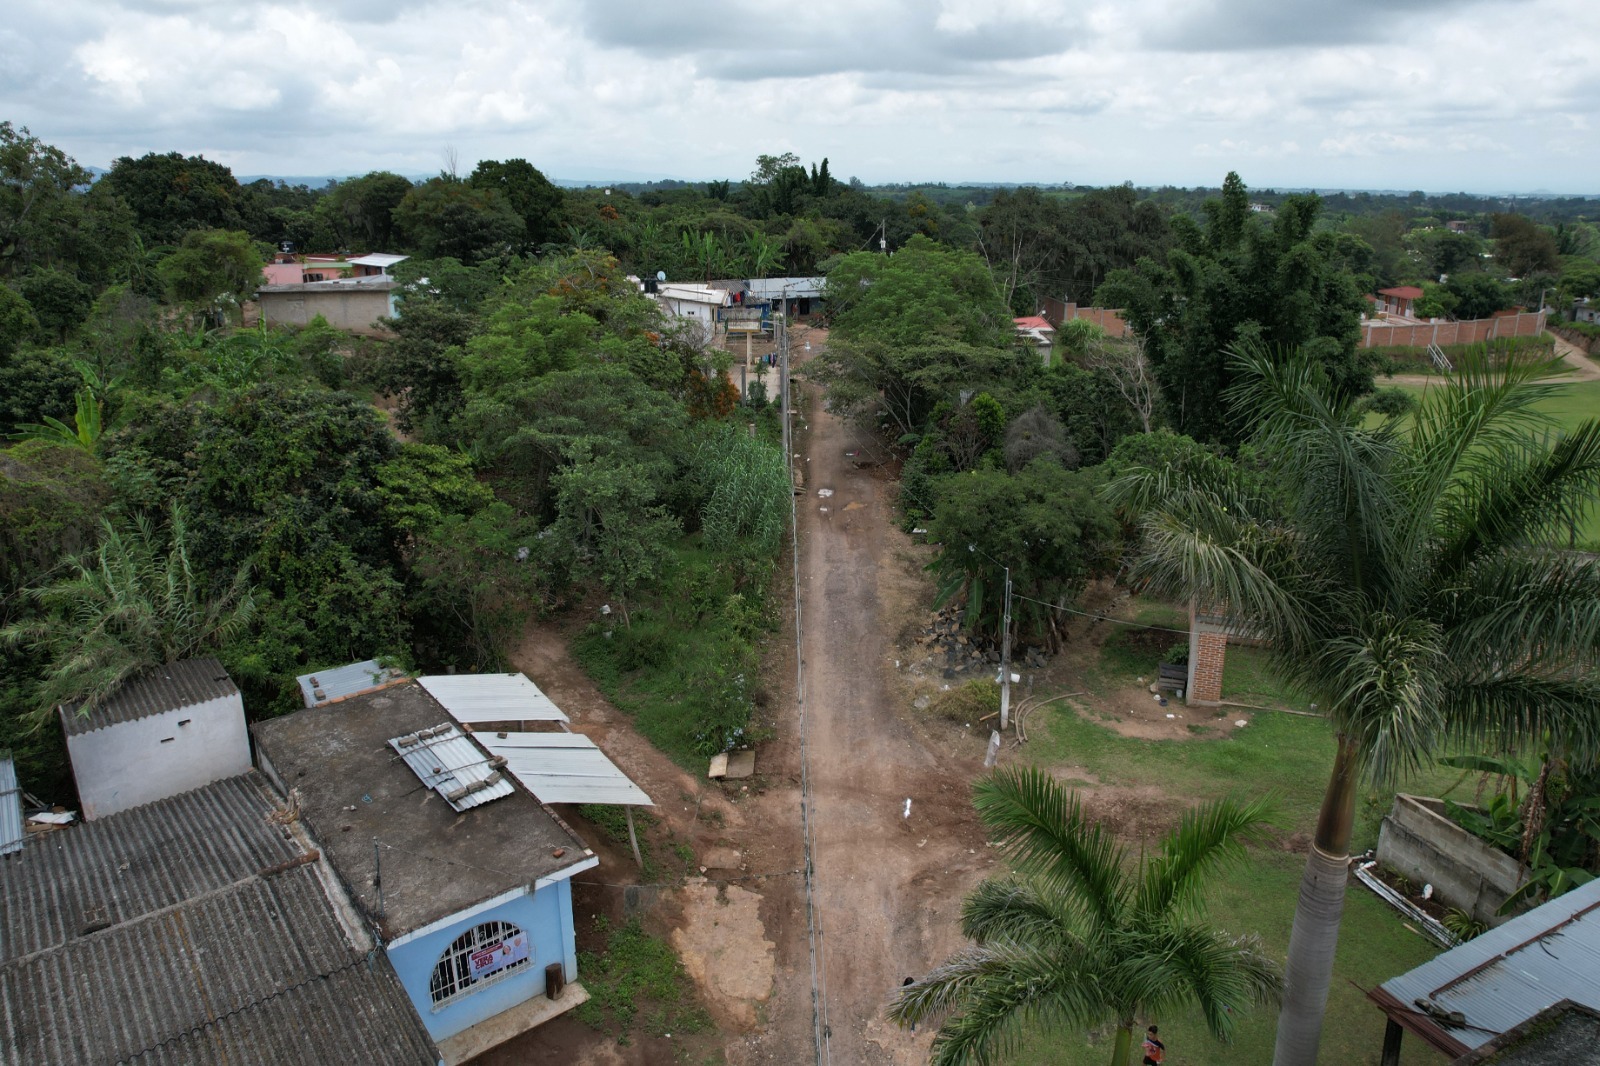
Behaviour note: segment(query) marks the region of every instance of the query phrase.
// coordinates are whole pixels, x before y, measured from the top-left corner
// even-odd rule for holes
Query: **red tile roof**
[[[1054,330],[1053,326],[1042,316],[1024,316],[1014,318],[1015,326],[1020,329],[1031,329]]]
[[[1379,290],[1380,294],[1393,296],[1404,299],[1418,299],[1424,296],[1424,292],[1421,288],[1412,286],[1401,286]]]

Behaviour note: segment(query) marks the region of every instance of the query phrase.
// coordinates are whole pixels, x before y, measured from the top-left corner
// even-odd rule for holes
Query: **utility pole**
[[[785,315],[779,314],[774,320],[779,352],[780,397],[783,451],[786,468],[790,470],[792,480],[793,460],[791,448],[790,411],[788,353],[788,340]]]
[[[1005,578],[1001,667],[1001,676],[1000,728],[1003,732],[1008,727],[1009,711],[1011,621],[1012,587],[1009,567],[1005,567]]]

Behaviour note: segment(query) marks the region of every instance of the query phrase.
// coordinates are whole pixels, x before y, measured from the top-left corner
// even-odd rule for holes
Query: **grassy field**
[[[1547,400],[1540,405],[1542,410],[1553,419],[1558,429],[1570,430],[1586,419],[1600,418],[1600,381],[1567,383],[1556,386]],[[1600,506],[1590,508],[1583,520],[1572,533],[1569,543],[1573,546],[1590,550],[1600,550]],[[1399,385],[1394,387],[1413,393],[1420,399],[1430,385]],[[1380,387],[1384,382],[1379,378]]]
[[[1225,930],[1259,935],[1270,953],[1281,959],[1286,953],[1304,855],[1301,848],[1312,827],[1332,762],[1332,740],[1326,720],[1274,711],[1257,711],[1247,728],[1230,727],[1236,711],[1224,716],[1227,732],[1189,740],[1151,741],[1125,737],[1083,716],[1071,705],[1055,705],[1031,716],[1026,756],[1071,780],[1075,770],[1101,786],[1156,786],[1177,805],[1231,793],[1253,795],[1271,791],[1277,798],[1278,845],[1252,849],[1249,863],[1217,881],[1209,898],[1210,914]],[[1357,884],[1348,893],[1320,1060],[1345,1064],[1377,1063],[1384,1033],[1383,1017],[1362,992],[1433,957],[1439,949],[1407,928],[1396,914]],[[1216,1066],[1270,1062],[1275,1032],[1275,1011],[1242,1012],[1233,1043],[1221,1046],[1211,1039],[1198,1015],[1157,1018],[1169,1049],[1167,1062],[1176,1066]],[[1306,707],[1273,677],[1264,652],[1253,648],[1230,647],[1224,682],[1224,698],[1265,706]],[[1109,1060],[1111,1032],[1034,1033],[1014,1061],[1025,1066],[1100,1064]],[[1123,630],[1108,640],[1095,680],[1122,684],[1153,669],[1145,641],[1126,639],[1142,631]],[[1379,822],[1394,792],[1367,790],[1360,800],[1353,851],[1375,846]],[[1436,795],[1457,781],[1455,771],[1429,770],[1399,789]],[[1181,624],[1181,614],[1153,605],[1135,612],[1144,624]],[[1439,1057],[1413,1039],[1401,1059],[1408,1066],[1432,1066]],[[1180,636],[1160,634],[1166,643],[1178,643]]]
[[[1041,765],[1081,767],[1105,785],[1146,785],[1158,780],[1165,794],[1186,799],[1270,791],[1278,795],[1278,827],[1283,834],[1309,833],[1331,764],[1332,742],[1323,720],[1276,713],[1258,713],[1251,725],[1215,739],[1155,742],[1122,737],[1106,727],[1084,720],[1073,708],[1039,711],[1031,721],[1028,754]],[[1396,914],[1357,884],[1348,894],[1321,1061],[1345,1064],[1377,1063],[1383,1035],[1383,1016],[1351,982],[1365,989],[1415,967],[1438,953],[1434,945],[1408,930]],[[1211,916],[1226,930],[1259,935],[1270,953],[1281,959],[1286,951],[1304,856],[1278,848],[1253,849],[1249,863],[1219,881],[1209,899]],[[1179,1066],[1213,1066],[1269,1062],[1275,1033],[1274,1012],[1243,1013],[1233,1045],[1220,1045],[1210,1039],[1199,1017],[1158,1018],[1170,1049],[1167,1062]],[[1018,1064],[1100,1064],[1109,1056],[1109,1033],[1092,1040],[1077,1034],[1040,1035],[1015,1060]],[[1368,792],[1359,806],[1355,850],[1375,845],[1379,821],[1393,794]],[[1457,774],[1434,770],[1404,788],[1434,794],[1455,781]],[[1411,1040],[1403,1063],[1437,1063],[1435,1053]]]

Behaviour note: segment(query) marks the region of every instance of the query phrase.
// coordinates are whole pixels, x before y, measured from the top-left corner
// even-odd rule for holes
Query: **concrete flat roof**
[[[295,793],[302,816],[355,900],[389,939],[420,929],[474,905],[547,880],[558,880],[592,864],[593,853],[520,784],[510,794],[457,813],[443,797],[425,786],[389,745],[389,739],[451,721],[445,709],[417,683],[411,681],[256,724],[253,728],[263,769],[282,787]],[[381,896],[375,881],[381,866]]]

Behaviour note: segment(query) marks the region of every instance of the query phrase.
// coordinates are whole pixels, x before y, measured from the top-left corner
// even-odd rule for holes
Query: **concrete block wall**
[[[1442,800],[1399,794],[1390,813],[1382,820],[1376,858],[1385,868],[1402,875],[1419,887],[1432,883],[1435,897],[1493,927],[1510,918],[1496,913],[1499,907],[1522,883],[1526,873],[1514,858],[1486,844],[1445,816]]]

